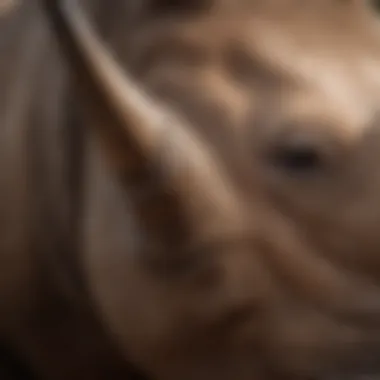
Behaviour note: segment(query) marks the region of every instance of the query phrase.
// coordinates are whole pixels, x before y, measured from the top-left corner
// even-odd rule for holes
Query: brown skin
[[[136,158],[122,152],[115,139],[104,140],[114,124],[130,133],[134,126],[120,124],[103,100],[75,90],[81,105],[73,118],[80,124],[98,127],[86,129],[79,156],[74,156],[72,145],[62,140],[61,130],[68,130],[66,94],[74,96],[45,22],[32,0],[19,19],[31,20],[17,44],[33,48],[16,51],[10,49],[0,75],[9,100],[2,102],[1,124],[13,129],[1,128],[0,188],[2,216],[0,267],[9,275],[0,279],[1,333],[44,380],[130,378],[122,356],[156,380],[265,380],[341,374],[345,370],[357,375],[367,371],[380,374],[376,359],[380,351],[379,200],[380,186],[377,106],[380,102],[380,37],[377,24],[360,1],[304,1],[304,7],[294,0],[238,1],[217,0],[211,9],[206,1],[191,5],[182,0],[173,14],[166,1],[146,1],[141,8],[133,4],[92,4],[86,11],[88,15],[97,8],[101,35],[117,53],[118,61],[145,88],[179,112],[199,134],[214,160],[242,207],[230,219],[234,235],[226,235],[229,219],[225,219],[226,230],[214,227],[216,210],[211,206],[200,218],[202,199],[190,183],[187,201],[177,182],[173,197],[180,202],[177,225],[186,230],[175,250],[163,236],[153,237],[146,220],[155,216],[135,213],[131,174],[125,161]],[[278,153],[289,152],[299,138],[308,140],[306,170],[298,169],[282,157],[273,163]],[[146,242],[162,238],[168,255],[154,257]],[[20,94],[9,97],[18,81],[9,77],[19,78],[27,97],[38,87],[41,95],[21,101]],[[22,51],[31,63],[15,67]],[[72,128],[73,140],[79,141],[78,128]],[[117,174],[127,171],[127,185]],[[170,218],[164,212],[155,226]],[[80,173],[74,172],[78,162],[84,162]]]

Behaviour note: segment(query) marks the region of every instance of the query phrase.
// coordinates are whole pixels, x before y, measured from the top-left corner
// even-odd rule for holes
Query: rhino
[[[380,168],[380,27],[371,3],[358,0],[136,0],[108,2],[99,0],[26,0],[6,3],[0,15],[0,311],[0,346],[38,379],[209,380],[357,379],[380,374]],[[4,380],[27,379],[6,366],[7,359],[0,362]]]

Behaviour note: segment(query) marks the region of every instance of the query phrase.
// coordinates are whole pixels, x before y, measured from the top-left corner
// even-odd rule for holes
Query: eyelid
[[[269,133],[263,134],[261,155],[263,159],[273,165],[273,155],[279,150],[287,145],[298,144],[302,145],[304,140],[305,145],[309,145],[315,148],[318,153],[321,164],[314,174],[323,175],[336,174],[344,163],[349,151],[348,147],[333,133],[334,129],[323,125],[303,123],[297,123],[279,124],[278,127],[269,128]]]

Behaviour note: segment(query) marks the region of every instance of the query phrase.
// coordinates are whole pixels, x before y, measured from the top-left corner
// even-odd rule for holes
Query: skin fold
[[[108,2],[97,0],[28,0],[0,13],[0,269],[0,340],[39,380],[89,379],[200,380],[278,380],[359,378],[380,375],[380,202],[380,142],[378,109],[380,102],[380,38],[378,21],[369,3],[357,0],[208,0],[157,0]]]

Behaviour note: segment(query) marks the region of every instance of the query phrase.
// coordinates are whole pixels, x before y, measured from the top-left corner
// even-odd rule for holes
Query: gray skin
[[[133,379],[132,366],[152,380],[254,380],[379,376],[380,330],[380,203],[380,147],[378,109],[380,102],[380,27],[365,1],[303,0],[242,0],[189,0],[124,2],[86,1],[44,1],[30,0],[0,15],[0,94],[0,269],[0,332],[3,342],[42,379]]]

